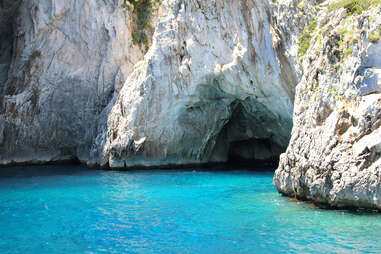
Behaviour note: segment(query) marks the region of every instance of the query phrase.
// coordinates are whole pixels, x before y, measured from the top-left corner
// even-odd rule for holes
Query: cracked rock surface
[[[294,67],[293,43],[289,42],[292,32],[282,20],[288,16],[274,18],[272,5],[266,1],[252,0],[247,1],[219,0],[198,1],[184,0],[165,0],[153,25],[155,32],[148,53],[144,55],[139,46],[133,44],[132,35],[136,26],[129,10],[122,0],[107,1],[41,0],[21,1],[4,1],[0,8],[2,14],[0,47],[4,49],[0,54],[0,164],[39,163],[76,159],[88,165],[105,167],[150,166],[215,162],[224,162],[232,158],[239,160],[266,160],[276,158],[287,146],[291,129],[294,91],[300,73]],[[297,2],[287,0],[285,6],[294,6]]]
[[[120,89],[133,66],[143,56],[138,47],[133,46],[129,29],[128,12],[122,12],[122,1],[49,0],[2,1],[0,5],[1,20],[0,25],[0,101],[0,164],[51,162],[72,159],[87,160],[92,143],[97,133],[97,126],[100,114],[110,101],[115,91]]]
[[[381,5],[373,7],[359,15],[349,15],[344,8],[331,12],[321,11],[318,15],[320,19],[317,30],[311,41],[311,45],[302,61],[304,75],[297,87],[296,93],[292,137],[286,153],[281,155],[280,164],[274,175],[274,184],[280,192],[286,195],[312,201],[334,207],[363,207],[373,209],[381,209],[381,127],[381,42],[370,38],[371,34],[381,30]]]
[[[137,64],[119,93],[108,106],[92,151],[94,160],[89,163],[118,167],[192,164],[212,162],[225,162],[231,157],[238,159],[259,159],[264,160],[276,157],[288,144],[292,115],[294,90],[297,80],[297,74],[287,56],[288,45],[282,42],[283,35],[273,18],[271,5],[265,1],[254,0],[246,1],[225,0],[191,1],[174,0],[163,2],[163,14],[157,23],[152,45],[142,61]]]

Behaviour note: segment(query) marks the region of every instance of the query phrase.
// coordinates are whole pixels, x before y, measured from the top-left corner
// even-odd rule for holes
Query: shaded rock
[[[1,34],[0,43],[1,50],[0,57],[0,119],[6,136],[0,155],[0,164],[28,162],[44,162],[78,158],[83,161],[89,157],[89,151],[97,132],[97,125],[100,114],[113,97],[114,91],[120,88],[135,63],[142,58],[142,53],[137,46],[133,46],[129,26],[129,12],[123,10],[124,1],[110,1],[35,0],[31,1],[2,1],[0,12],[7,15],[1,16],[0,29]]]

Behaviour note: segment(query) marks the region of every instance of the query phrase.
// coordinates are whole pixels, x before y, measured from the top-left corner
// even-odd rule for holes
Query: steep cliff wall
[[[0,41],[1,52],[0,63],[0,164],[8,164],[24,162],[46,162],[77,158],[81,160],[87,160],[90,148],[97,133],[98,116],[112,99],[114,91],[120,89],[135,63],[143,57],[141,50],[132,43],[129,18],[129,12],[125,10],[124,1],[98,0],[91,1],[57,0],[37,0],[23,1],[2,1],[0,27],[1,36]]]
[[[279,191],[286,195],[339,207],[346,206],[381,208],[381,162],[380,158],[381,66],[381,6],[378,0],[329,1],[295,0],[264,1],[260,0],[164,0],[157,17],[146,20],[149,12],[141,6],[137,9],[123,0],[48,0],[12,1],[8,0],[0,2],[0,164],[51,162],[77,158],[85,164],[116,167],[172,165],[259,159],[265,160],[277,157],[287,146],[290,136],[295,89],[297,83],[291,142],[275,174],[274,182]],[[154,32],[152,39],[146,35]]]
[[[107,120],[99,126],[100,132],[93,147],[91,164],[110,165],[111,167],[142,166],[215,162],[224,162],[230,159],[270,159],[277,156],[288,145],[293,105],[294,88],[297,82],[297,74],[288,56],[282,32],[273,18],[270,4],[265,1],[251,0],[247,1],[225,0],[193,1],[176,0],[163,2],[163,15],[158,21],[152,45],[142,61],[137,64],[118,95],[113,100],[103,117]],[[295,5],[295,1],[288,1]]]
[[[0,164],[49,162],[76,158],[89,165],[119,167],[140,165],[149,166],[157,165],[220,162],[229,160],[270,159],[278,156],[288,143],[291,124],[294,90],[300,72],[296,71],[292,51],[293,43],[287,42],[292,36],[286,22],[277,22],[272,13],[274,7],[266,1],[209,0],[205,1],[164,0],[156,25],[147,25],[143,15],[129,3],[114,0],[82,1],[33,0],[29,1],[9,1],[0,7],[4,16],[1,28],[1,47],[5,49],[0,57],[1,102],[0,107]],[[152,41],[136,28],[155,30],[151,46],[143,60],[143,53]],[[292,7],[298,2],[286,0]]]
[[[381,208],[381,193],[380,189],[381,179],[380,141],[381,79],[381,5],[372,5],[362,10],[325,4],[320,7],[314,29],[310,29],[311,38],[310,45],[302,60],[304,75],[297,87],[295,102],[294,123],[291,141],[286,153],[281,156],[280,164],[275,174],[274,182],[280,193],[302,199],[306,199],[336,207],[354,207]]]

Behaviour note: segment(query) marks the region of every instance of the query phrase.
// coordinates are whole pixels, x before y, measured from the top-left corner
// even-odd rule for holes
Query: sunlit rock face
[[[1,1],[0,6],[0,49],[0,164],[7,164],[27,162],[46,162],[77,158],[81,160],[87,160],[90,148],[97,133],[98,116],[111,100],[115,90],[120,89],[134,65],[143,56],[139,49],[133,46],[128,24],[128,13],[122,10],[122,1],[30,0],[20,1]]]
[[[287,146],[291,129],[294,91],[300,71],[294,61],[295,49],[287,15],[273,16],[273,7],[267,1],[251,0],[247,1],[219,0],[196,1],[186,0],[165,0],[155,20],[153,42],[145,56],[139,46],[132,43],[133,20],[124,1],[22,0],[4,2],[0,7],[1,17],[0,64],[0,164],[51,162],[72,159],[77,159],[91,166],[117,167],[136,166],[154,166],[178,164],[193,164],[234,160],[268,160],[276,158]],[[287,1],[287,6],[294,6],[297,1]]]
[[[290,144],[285,154],[281,155],[279,168],[275,172],[274,183],[278,190],[285,195],[310,200],[333,207],[361,207],[381,209],[381,134],[381,93],[381,40],[371,36],[381,32],[381,5],[374,6],[360,15],[349,15],[344,8],[332,12],[324,11],[324,4],[321,11],[317,14],[318,20],[317,32],[313,35],[310,46],[302,62],[304,75],[297,87],[295,101],[294,124]]]
[[[283,42],[287,39],[280,30],[272,15],[272,9],[267,1],[247,0],[243,1],[229,0],[187,1],[174,0],[164,1],[162,14],[157,23],[152,45],[142,61],[137,64],[121,90],[105,110],[104,119],[98,127],[99,133],[92,148],[90,164],[108,165],[112,167],[147,166],[217,162],[226,162],[230,157],[248,160],[257,159],[265,160],[275,157],[287,146],[291,129],[294,89],[297,82],[297,76],[287,51],[289,44]]]

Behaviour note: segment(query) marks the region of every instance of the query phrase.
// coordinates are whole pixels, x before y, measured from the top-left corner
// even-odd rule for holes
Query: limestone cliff
[[[381,85],[381,5],[374,4],[362,9],[341,8],[333,1],[319,5],[320,10],[314,23],[310,25],[311,40],[309,46],[301,60],[304,74],[297,88],[295,101],[294,122],[291,141],[286,153],[281,156],[279,167],[275,173],[274,182],[279,191],[285,195],[313,201],[335,207],[354,207],[381,208],[381,159],[381,123]]]
[[[294,91],[300,71],[295,63],[295,47],[288,23],[274,17],[273,4],[260,0],[210,0],[206,1],[174,0],[163,1],[157,21],[149,26],[155,30],[151,45],[145,57],[139,46],[133,43],[139,40],[133,22],[137,20],[132,17],[132,4],[121,0],[63,1],[54,0],[26,1],[7,1],[0,9],[4,16],[1,28],[1,47],[7,49],[2,51],[0,71],[0,164],[48,162],[69,159],[78,159],[86,164],[116,167],[221,162],[229,160],[270,159],[278,156],[287,146],[291,129]],[[296,7],[297,1],[287,0],[285,6]]]
[[[100,114],[110,101],[115,91],[121,88],[134,64],[144,56],[141,50],[132,43],[129,18],[129,12],[124,10],[124,1],[96,0],[32,0],[2,1],[0,27],[1,36],[0,71],[0,164],[47,162],[78,158],[83,161],[87,160],[92,143],[97,134],[97,126]]]
[[[146,166],[216,162],[226,162],[229,158],[238,159],[258,159],[263,160],[275,158],[288,144],[292,115],[294,90],[297,80],[297,75],[286,51],[287,44],[283,42],[282,34],[273,18],[271,5],[265,1],[259,0],[240,1],[230,0],[190,1],[175,0],[163,2],[163,13],[157,23],[152,45],[142,61],[137,64],[121,90],[111,102],[104,117],[106,121],[99,126],[100,131],[93,147],[91,164],[109,165],[113,167]]]
[[[122,0],[3,0],[0,7],[0,164],[39,163],[77,159],[88,165],[117,168],[139,166],[183,165],[234,160],[266,160],[276,158],[286,148],[289,141],[293,117],[294,124],[290,143],[275,174],[274,183],[280,192],[286,195],[339,207],[347,206],[381,208],[381,144],[381,94],[381,6],[378,0],[318,0],[282,0],[274,1],[252,0],[173,0],[134,2]],[[162,5],[159,9],[146,6],[153,3]]]

